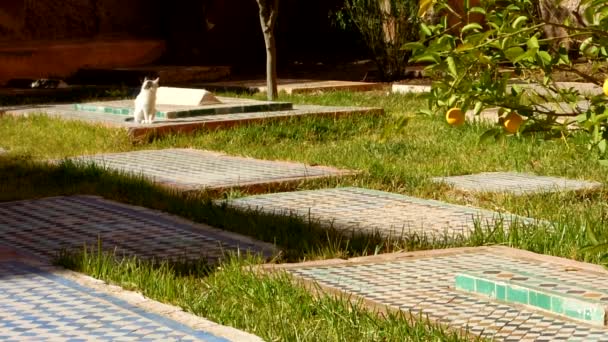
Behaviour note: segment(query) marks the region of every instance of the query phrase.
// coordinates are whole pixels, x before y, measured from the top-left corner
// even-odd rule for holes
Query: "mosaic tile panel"
[[[225,98],[218,98],[225,103],[199,106],[157,105],[157,118],[173,119],[207,115],[216,115],[236,113],[242,113],[289,110],[293,109],[293,104],[285,102],[245,101],[241,101]],[[73,105],[74,110],[88,112],[128,116],[132,115],[134,105],[133,100],[121,100],[119,101],[108,101],[85,103],[79,103]]]
[[[587,289],[583,286],[575,287],[564,284],[555,279],[538,277],[521,272],[495,269],[496,270],[485,270],[481,272],[469,272],[456,275],[455,280],[455,289],[474,293],[505,302],[527,305],[537,309],[541,309],[557,315],[561,315],[604,327],[606,320],[606,311],[608,303],[608,294],[592,289]]]
[[[461,191],[478,192],[506,192],[516,194],[526,194],[546,192],[594,190],[602,186],[601,183],[595,182],[573,180],[555,177],[539,176],[525,173],[507,172],[486,172],[477,174],[446,177],[441,177],[433,178],[433,181],[446,183]]]
[[[459,274],[487,269],[514,269],[543,277],[555,279],[566,286],[591,288],[603,292],[608,290],[608,272],[585,269],[572,268],[559,262],[520,257],[504,252],[505,248],[478,248],[465,250],[446,251],[442,254],[408,253],[407,257],[390,259],[385,255],[382,260],[373,257],[335,264],[295,265],[288,267],[287,271],[297,277],[317,283],[327,289],[337,290],[349,295],[417,315],[427,315],[431,320],[459,329],[466,329],[473,334],[501,341],[608,341],[608,329],[591,325],[520,306],[499,302],[470,293],[454,290],[454,279]]]
[[[45,258],[53,258],[61,249],[82,249],[85,243],[89,246],[97,246],[98,238],[102,241],[104,250],[115,250],[119,254],[134,255],[144,258],[158,258],[176,260],[205,258],[211,263],[215,262],[229,251],[248,251],[270,256],[274,250],[271,245],[256,241],[243,236],[226,232],[206,226],[192,223],[147,209],[122,205],[96,197],[84,196],[70,196],[0,203],[0,242]]]
[[[231,156],[215,152],[190,149],[165,149],[163,150],[146,150],[122,153],[103,154],[73,158],[75,162],[93,163],[111,169],[144,176],[156,182],[169,186],[187,190],[199,190],[205,188],[223,188],[302,180],[323,177],[339,176],[354,173],[349,171],[319,166],[310,166],[298,163],[263,160]]]
[[[101,292],[83,287],[72,281],[59,276],[25,264],[11,261],[0,263],[0,340],[5,341],[109,341],[194,341],[224,342],[228,340],[203,331],[194,330],[177,322],[148,312]]]
[[[483,228],[503,223],[507,228],[515,221],[522,224],[532,224],[533,220],[508,214],[503,215],[481,209],[457,205],[431,200],[427,200],[391,193],[360,188],[349,187],[343,188],[278,193],[246,197],[229,201],[230,205],[242,208],[260,210],[272,213],[300,215],[305,218],[311,217],[339,229],[348,231],[355,230],[367,233],[378,232],[385,236],[400,236],[404,234],[421,233],[432,235],[455,234],[465,234],[474,229],[476,224]]]

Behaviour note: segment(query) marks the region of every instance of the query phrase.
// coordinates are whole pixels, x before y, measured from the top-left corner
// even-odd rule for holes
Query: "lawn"
[[[381,106],[387,111],[384,117],[306,118],[197,134],[193,136],[169,136],[144,145],[132,145],[123,131],[73,122],[64,122],[46,117],[0,118],[0,146],[11,151],[0,161],[0,200],[7,200],[76,193],[98,194],[108,198],[162,210],[214,226],[246,234],[265,241],[274,242],[285,249],[282,261],[291,261],[356,256],[390,251],[499,244],[601,264],[602,248],[591,254],[580,253],[580,247],[608,242],[608,233],[603,229],[607,208],[605,191],[588,194],[567,193],[526,196],[461,194],[429,181],[431,177],[489,171],[517,171],[607,182],[607,170],[597,163],[597,156],[587,150],[582,132],[557,140],[545,140],[541,135],[523,138],[511,137],[499,143],[479,144],[479,137],[489,126],[470,124],[456,128],[449,127],[441,116],[416,116],[414,111],[425,105],[422,97],[411,95],[336,92],[319,95],[285,95],[280,99],[297,103],[333,105]],[[157,187],[142,179],[90,167],[85,169],[68,164],[53,167],[39,164],[40,160],[101,152],[111,152],[168,147],[191,147],[267,159],[289,160],[361,170],[360,175],[339,180],[303,182],[297,188],[306,189],[340,185],[352,185],[485,208],[551,221],[553,226],[528,229],[477,231],[470,237],[451,240],[427,237],[414,237],[400,241],[383,241],[378,237],[354,236],[349,239],[325,230],[314,222],[306,222],[296,218],[237,211],[212,205],[209,194],[184,196]],[[183,295],[166,295],[149,289],[150,280],[139,282],[124,278],[126,263],[137,264],[140,273],[152,273],[160,268],[135,261],[104,261],[112,270],[100,275],[87,266],[81,253],[62,260],[74,268],[120,284],[131,284],[153,298],[170,301],[213,319],[250,331],[270,340],[392,340],[405,335],[421,340],[446,338],[441,330],[425,324],[414,324],[403,317],[380,318],[359,307],[329,297],[313,298],[281,277],[274,278],[241,271],[240,267],[250,261],[233,262],[209,274],[184,275],[166,268],[161,275],[149,275],[167,282],[167,287],[184,289]],[[238,301],[249,293],[262,293],[270,288],[280,306],[272,300],[249,298],[247,304],[269,314],[259,314],[250,310],[221,312],[222,302]],[[285,310],[285,315],[293,318],[290,330],[272,324],[274,310]],[[407,126],[399,130],[394,129],[396,121],[404,116],[411,117]],[[193,299],[187,296],[203,296],[198,307],[186,307]],[[228,284],[238,284],[231,290],[217,294]],[[232,192],[218,196],[240,196],[245,194]],[[342,317],[345,321],[333,322],[330,317]]]

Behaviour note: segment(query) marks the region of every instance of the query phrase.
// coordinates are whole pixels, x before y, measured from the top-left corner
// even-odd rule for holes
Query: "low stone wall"
[[[8,80],[16,78],[36,78],[53,77],[64,78],[70,76],[82,67],[109,68],[123,66],[134,66],[148,64],[158,59],[163,53],[165,49],[165,42],[161,40],[132,40],[124,39],[118,40],[66,41],[33,41],[19,44],[11,43],[0,44],[0,85],[6,84]]]

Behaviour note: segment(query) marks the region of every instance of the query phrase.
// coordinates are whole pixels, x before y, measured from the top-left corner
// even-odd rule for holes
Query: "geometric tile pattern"
[[[553,192],[574,191],[591,190],[599,188],[603,185],[597,182],[581,181],[555,177],[539,176],[525,173],[507,172],[486,172],[477,174],[446,177],[437,177],[432,180],[436,182],[444,182],[460,191],[479,192],[506,192],[518,195],[545,192]]]
[[[308,219],[309,217],[322,223],[343,231],[355,231],[369,234],[377,232],[384,236],[398,237],[414,233],[419,235],[438,236],[469,233],[477,225],[481,228],[493,228],[497,225],[503,224],[506,229],[514,222],[523,225],[537,223],[530,219],[508,214],[501,214],[482,209],[450,204],[438,201],[428,200],[380,191],[351,187],[258,195],[228,200],[229,205],[236,207],[286,215],[293,214]]]
[[[604,327],[606,319],[606,306],[608,302],[608,293],[585,288],[584,284],[577,286],[568,285],[557,280],[545,277],[539,277],[523,272],[514,272],[501,269],[492,269],[479,272],[469,272],[458,274],[455,278],[455,289],[467,291],[505,302],[528,305],[536,309],[541,309],[557,315],[561,315]]]
[[[177,322],[143,310],[126,302],[93,289],[86,288],[68,279],[16,261],[0,262],[0,338],[3,341],[136,341],[229,341],[228,340],[203,331],[198,331]]]
[[[121,153],[103,154],[71,158],[75,161],[96,164],[107,168],[144,176],[154,181],[167,186],[188,190],[199,190],[203,188],[222,188],[255,185],[269,183],[295,181],[314,178],[344,175],[353,172],[318,166],[310,166],[299,163],[263,160],[225,155],[221,153],[191,149],[165,149],[161,150],[145,150]]]
[[[241,113],[271,111],[290,110],[293,108],[292,103],[282,102],[270,102],[224,98],[223,99],[227,103],[221,103],[199,106],[167,105],[156,105],[157,109],[156,118],[172,119],[206,115],[215,115],[235,113]],[[130,119],[133,113],[134,101],[130,100],[120,100],[118,101],[109,101],[74,104],[74,109],[80,111],[129,116],[125,120]]]
[[[273,252],[273,247],[269,244],[200,224],[196,224],[144,208],[128,206],[90,196],[70,196],[0,203],[0,242],[44,258],[52,258],[62,249],[82,249],[84,245],[96,247],[99,238],[104,250],[115,251],[120,255],[134,255],[144,258],[158,258],[172,260],[189,260],[206,259],[211,263],[215,262],[229,251],[246,251],[270,256]]]
[[[511,253],[503,252],[508,248],[477,248],[464,250],[460,249],[447,250],[441,253],[407,253],[405,257],[391,259],[386,256],[360,258],[353,262],[344,261],[324,264],[318,263],[313,266],[295,264],[285,268],[288,272],[299,278],[317,283],[325,289],[342,291],[346,296],[365,299],[379,305],[384,305],[416,315],[425,315],[433,321],[459,329],[468,329],[472,334],[503,341],[608,341],[608,329],[591,325],[552,315],[523,306],[509,304],[454,289],[455,275],[482,269],[497,269],[520,270],[543,277],[552,278],[574,287],[584,286],[603,292],[608,291],[608,272],[566,267],[559,262],[515,256]]]

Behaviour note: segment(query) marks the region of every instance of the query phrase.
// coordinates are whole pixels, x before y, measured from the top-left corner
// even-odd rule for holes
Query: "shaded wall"
[[[0,3],[0,41],[29,40],[52,40],[90,38],[101,36],[107,37],[116,35],[121,36],[129,35],[148,36],[154,36],[162,33],[156,24],[159,20],[161,15],[159,2],[135,0],[3,0]]]
[[[0,0],[0,44],[44,40],[105,39],[112,37],[147,38],[166,39],[168,48],[161,62],[181,64],[197,64],[208,63],[259,66],[263,67],[265,55],[264,44],[259,22],[256,0],[82,0]],[[339,8],[343,0],[282,0],[277,30],[278,55],[280,63],[298,60],[309,61],[345,59],[361,56],[364,50],[355,34],[342,32],[331,24],[329,13]]]
[[[182,0],[180,8],[168,6],[164,12],[170,14],[170,19],[166,20],[164,30],[169,39],[169,58],[187,63],[202,61],[209,63],[226,64],[264,68],[266,54],[258,14],[258,8],[255,0]],[[341,6],[344,0],[283,0],[280,4],[279,15],[275,33],[277,42],[278,62],[283,64],[295,61],[312,62],[321,61],[350,60],[365,56],[365,48],[356,33],[343,31],[333,24],[330,14],[336,12]]]

